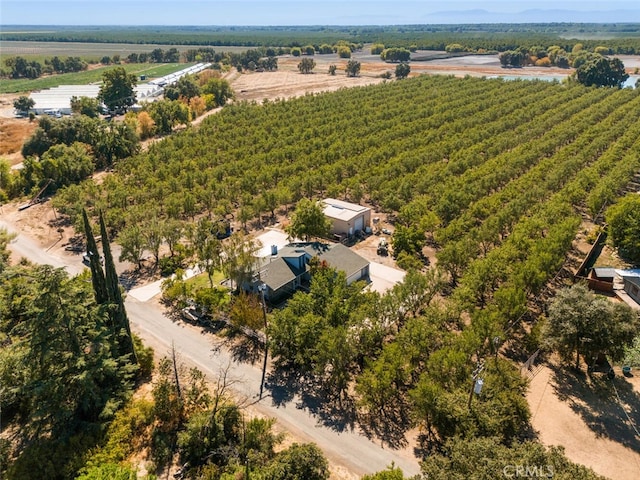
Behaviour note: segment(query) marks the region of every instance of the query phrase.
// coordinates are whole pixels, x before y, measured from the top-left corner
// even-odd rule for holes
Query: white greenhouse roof
[[[38,111],[52,109],[70,111],[71,107],[70,103],[72,97],[83,97],[97,98],[101,86],[95,83],[90,85],[62,85],[54,88],[31,93],[30,98],[35,101],[34,110]],[[159,86],[147,84],[143,84],[135,87],[136,97],[137,101],[150,99],[162,93],[163,89]]]

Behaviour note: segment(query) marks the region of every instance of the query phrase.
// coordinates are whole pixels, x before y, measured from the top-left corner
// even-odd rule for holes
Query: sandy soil
[[[532,413],[532,424],[543,444],[564,446],[566,455],[573,461],[588,466],[599,474],[615,480],[634,480],[640,478],[640,436],[635,429],[640,429],[640,374],[625,378],[617,368],[615,380],[610,381],[601,373],[588,376],[584,373],[575,374],[569,367],[560,367],[555,361],[543,366],[531,382],[527,397]]]

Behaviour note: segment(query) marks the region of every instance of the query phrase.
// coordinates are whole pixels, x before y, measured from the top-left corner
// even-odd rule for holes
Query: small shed
[[[371,227],[371,209],[368,207],[331,198],[327,198],[322,201],[324,215],[331,220],[332,224],[330,233],[336,235],[352,236],[361,231],[365,231],[367,227]]]
[[[588,285],[590,289],[605,292],[613,292],[614,288],[614,279],[616,275],[616,271],[614,268],[606,267],[595,267],[590,270],[588,281]]]

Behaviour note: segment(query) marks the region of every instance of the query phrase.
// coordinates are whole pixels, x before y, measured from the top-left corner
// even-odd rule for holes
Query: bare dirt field
[[[625,378],[616,367],[616,377],[610,381],[602,372],[589,376],[583,372],[576,373],[570,368],[553,361],[541,368],[531,382],[527,398],[532,414],[532,424],[541,442],[546,445],[562,445],[565,449],[565,453],[572,461],[588,466],[599,474],[614,480],[634,480],[640,478],[640,435],[636,429],[640,428],[640,373]]]

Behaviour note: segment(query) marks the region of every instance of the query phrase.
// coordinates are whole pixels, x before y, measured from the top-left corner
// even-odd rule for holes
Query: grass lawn
[[[115,67],[115,65],[98,68],[81,72],[61,74],[46,76],[36,79],[3,79],[0,83],[0,94],[11,93],[25,93],[33,91],[56,87],[60,85],[84,85],[102,81],[102,76],[104,72]],[[149,79],[161,77],[188,67],[193,64],[179,63],[172,63],[164,64],[149,63],[145,64],[122,64],[126,71],[138,75],[144,74]]]
[[[203,273],[190,278],[185,282],[195,289],[210,288],[210,285],[208,275],[205,273]],[[225,279],[225,275],[220,271],[215,271],[213,278],[213,283],[214,287],[219,286],[221,282]]]

